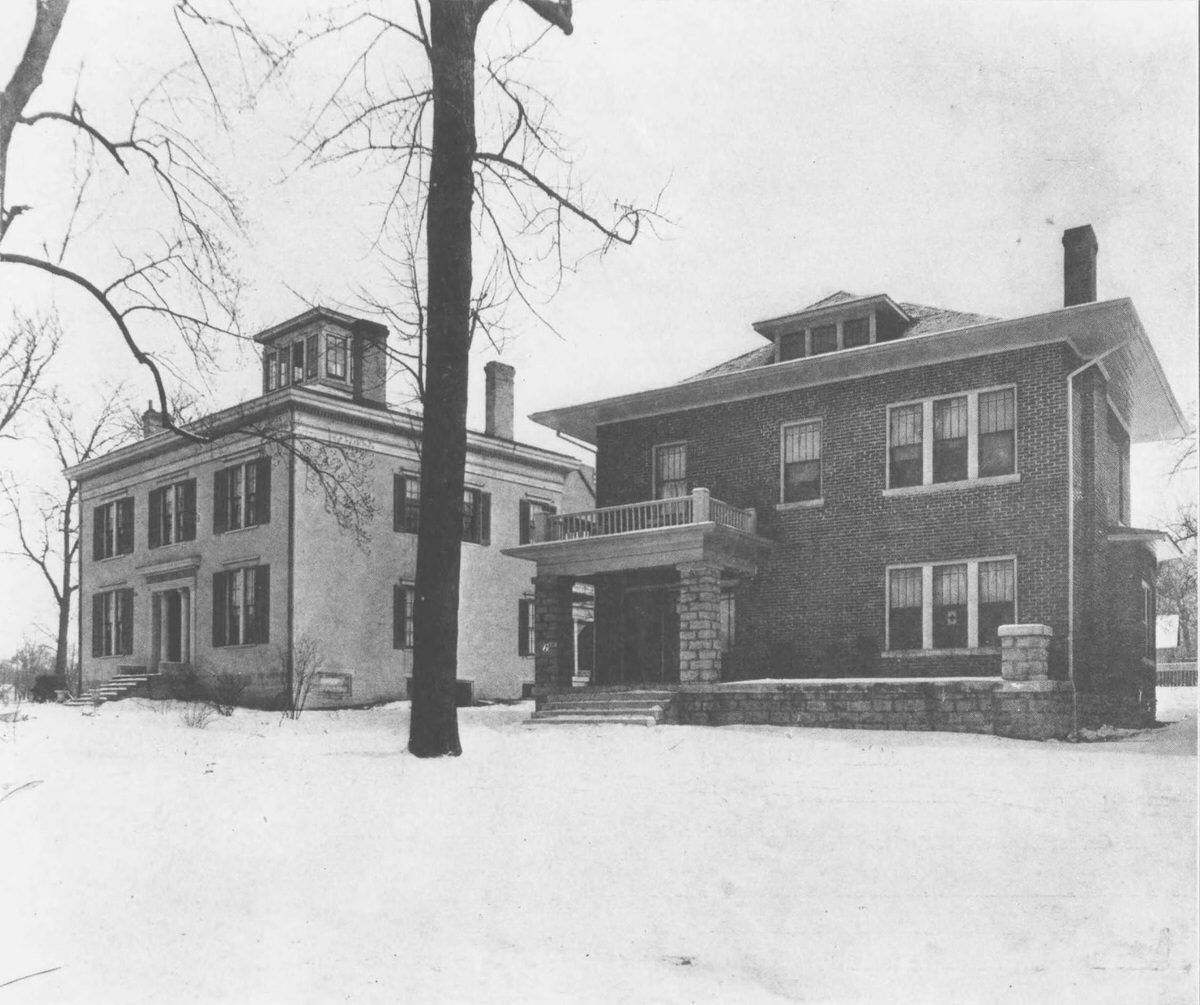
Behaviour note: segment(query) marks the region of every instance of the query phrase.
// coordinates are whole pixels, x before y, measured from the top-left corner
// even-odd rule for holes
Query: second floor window
[[[134,549],[134,498],[127,497],[97,506],[93,510],[93,560],[99,560],[119,555],[132,553]]]
[[[675,498],[687,495],[689,491],[687,471],[687,443],[673,443],[655,446],[653,451],[654,473],[654,495],[655,499]]]
[[[214,475],[214,497],[213,532],[218,533],[270,523],[271,493],[271,459],[266,457],[218,470]]]
[[[527,499],[521,499],[519,506],[519,544],[527,544],[536,540],[536,529],[537,517],[541,515],[551,515],[556,513],[556,507],[548,503]]]
[[[196,534],[196,479],[189,479],[175,484],[152,490],[149,495],[149,510],[148,541],[149,547],[154,548],[178,542],[195,540]]]
[[[92,655],[96,657],[130,655],[133,651],[133,625],[134,593],[133,589],[121,589],[92,594]]]
[[[892,408],[889,421],[889,486],[893,488],[922,485],[923,457],[923,424],[922,405],[916,404]]]
[[[213,647],[219,647],[269,643],[270,565],[260,565],[215,573],[213,577]]]
[[[420,482],[418,478],[406,475],[394,475],[393,512],[393,523],[395,531],[415,534],[419,532],[420,500]]]
[[[968,462],[968,441],[967,398],[963,396],[935,401],[933,405],[934,434],[933,449],[933,482],[959,481],[967,478]]]
[[[462,515],[462,540],[466,542],[486,545],[490,544],[490,511],[491,495],[477,488],[467,488],[464,492]]]
[[[784,503],[819,499],[822,493],[821,468],[822,445],[821,440],[822,429],[820,420],[785,425],[782,431],[782,483],[781,496]]]

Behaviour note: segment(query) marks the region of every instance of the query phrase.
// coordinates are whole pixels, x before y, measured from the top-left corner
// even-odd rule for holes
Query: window
[[[277,354],[273,351],[267,351],[264,355],[264,392],[269,392],[273,390],[278,386],[277,361]]]
[[[534,500],[522,499],[519,505],[519,544],[529,544],[537,539],[536,531],[537,517],[541,515],[552,515],[557,512],[556,507],[548,503]]]
[[[267,643],[269,639],[270,565],[260,565],[215,573],[213,577],[213,647],[219,647]]]
[[[1016,622],[1016,593],[1015,560],[1011,558],[994,558],[891,568],[888,572],[887,594],[888,598],[887,648],[891,651],[972,649],[999,646],[998,626]]]
[[[933,402],[934,435],[933,450],[933,479],[935,483],[967,479],[968,461],[967,397],[963,396]]]
[[[786,333],[780,337],[779,348],[779,358],[781,362],[801,358],[805,355],[805,335],[803,331]]]
[[[486,545],[490,544],[490,494],[476,488],[467,488],[464,492],[462,514],[462,540],[465,542]]]
[[[822,427],[820,419],[785,425],[782,429],[782,479],[781,496],[784,503],[820,499],[822,492],[822,472],[821,467],[822,445]]]
[[[653,447],[654,469],[654,497],[660,499],[681,497],[688,494],[689,490],[687,475],[687,443],[673,443]]]
[[[1107,419],[1108,430],[1112,448],[1115,453],[1116,483],[1113,487],[1116,494],[1115,504],[1112,509],[1116,522],[1127,527],[1130,521],[1129,507],[1130,503],[1130,444],[1129,435],[1114,409],[1109,405]]]
[[[149,494],[148,542],[150,549],[178,542],[195,540],[196,534],[196,479],[190,479],[153,490]]]
[[[870,344],[870,318],[865,317],[850,319],[843,323],[843,348],[849,348],[862,346]]]
[[[922,484],[923,460],[923,412],[920,404],[895,407],[891,409],[889,425],[890,450],[889,471],[889,487],[895,488]]]
[[[270,508],[271,462],[268,456],[219,470],[214,474],[214,511],[213,534],[270,523]]]
[[[415,534],[419,532],[420,498],[420,481],[416,477],[404,475],[394,475],[393,512],[393,525],[395,531]]]
[[[728,653],[732,651],[736,643],[736,604],[735,595],[731,587],[723,587],[720,596],[718,638],[719,648],[722,653]]]
[[[119,555],[132,553],[134,549],[134,501],[132,497],[127,497],[97,506],[93,509],[93,560],[99,560]]]
[[[978,479],[1013,476],[1016,472],[1016,388],[1006,387],[890,406],[888,425],[888,489],[898,489],[925,485],[959,483]]]
[[[131,655],[133,651],[133,628],[134,594],[133,589],[122,589],[92,594],[92,653],[93,657]]]
[[[326,335],[326,377],[345,381],[347,374],[347,341],[345,337],[330,335]]]
[[[318,377],[319,348],[319,336],[315,334],[307,336],[306,361],[305,378],[312,379]]]
[[[813,355],[821,354],[838,350],[837,324],[831,324],[812,328],[812,342],[811,351]]]
[[[401,584],[393,586],[393,649],[407,649],[413,646],[414,633],[413,635],[415,596],[414,586]]]
[[[530,598],[523,598],[518,601],[518,654],[523,657],[528,657],[536,654],[536,641],[534,607],[534,600]]]
[[[305,343],[303,339],[295,341],[291,346],[291,381],[295,384],[302,383],[305,378]]]

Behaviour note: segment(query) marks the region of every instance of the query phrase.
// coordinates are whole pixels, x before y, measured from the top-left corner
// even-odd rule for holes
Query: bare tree
[[[34,0],[34,20],[24,49],[0,96],[0,275],[30,268],[83,292],[105,313],[136,362],[149,370],[163,415],[173,415],[168,399],[169,362],[147,346],[156,326],[145,322],[155,318],[165,324],[198,365],[208,363],[213,335],[236,333],[238,283],[228,266],[231,256],[217,235],[242,223],[237,205],[216,180],[215,171],[200,145],[179,130],[171,90],[183,85],[181,72],[168,73],[134,108],[122,131],[89,119],[77,90],[68,102],[38,99],[71,0]],[[28,132],[32,141],[48,132],[64,129],[72,130],[109,169],[138,184],[142,199],[153,207],[160,224],[157,235],[148,241],[141,232],[132,251],[118,248],[115,261],[102,271],[71,261],[71,232],[93,167],[77,178],[65,232],[56,234],[53,209],[14,201],[14,150],[37,151],[35,143],[13,145],[18,132]]]
[[[70,662],[70,624],[72,600],[79,587],[73,575],[80,543],[78,484],[63,477],[54,490],[24,490],[9,476],[0,479],[0,490],[13,518],[20,550],[10,553],[26,559],[36,567],[52,593],[56,607],[56,621],[54,673],[65,678]],[[58,396],[50,398],[42,409],[45,436],[60,470],[95,457],[120,444],[127,436],[119,421],[122,408],[118,393],[108,396],[99,414],[91,422],[81,426],[72,409]]]
[[[0,438],[13,438],[9,427],[34,394],[42,381],[45,370],[58,348],[61,331],[56,319],[37,319],[14,311],[10,332],[0,345]]]

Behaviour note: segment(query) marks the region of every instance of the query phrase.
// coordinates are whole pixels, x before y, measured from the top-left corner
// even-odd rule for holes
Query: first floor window
[[[412,649],[414,636],[413,631],[414,621],[415,591],[412,585],[397,584],[393,588],[393,649]]]
[[[467,488],[464,492],[462,514],[462,540],[466,542],[486,545],[490,544],[490,494],[479,489]]]
[[[687,495],[689,491],[687,472],[687,443],[675,443],[656,446],[653,450],[654,466],[654,498],[658,499],[675,498]]]
[[[819,499],[822,493],[821,473],[822,439],[821,421],[815,421],[790,424],[783,427],[782,448],[782,501],[786,503]]]
[[[93,511],[93,560],[99,560],[117,555],[133,553],[134,544],[134,500],[131,496],[95,507]]]
[[[949,650],[999,646],[999,625],[1016,623],[1016,592],[1015,559],[1001,558],[918,565],[890,569],[888,575],[888,649],[893,650]]]
[[[267,643],[269,639],[270,568],[267,564],[215,573],[213,577],[213,646],[218,647]]]
[[[219,470],[214,475],[214,499],[213,532],[217,533],[270,523],[271,462],[269,456]]]
[[[535,621],[534,614],[534,600],[530,598],[523,598],[518,601],[518,654],[523,657],[533,656],[536,652]]]
[[[153,548],[178,542],[195,540],[196,534],[196,479],[189,479],[172,485],[152,490],[149,495],[149,514],[148,537],[149,547]]]
[[[345,380],[347,376],[347,342],[346,337],[326,335],[326,376],[334,379]]]
[[[92,619],[92,655],[96,657],[123,655],[131,655],[133,651],[133,622],[134,594],[132,589],[122,589],[93,594]]]
[[[720,596],[718,637],[720,652],[725,653],[732,651],[736,643],[736,599],[732,588],[722,588]]]
[[[537,518],[542,515],[551,515],[556,513],[556,507],[550,504],[534,500],[522,499],[519,505],[519,544],[528,544],[536,540],[536,528]]]

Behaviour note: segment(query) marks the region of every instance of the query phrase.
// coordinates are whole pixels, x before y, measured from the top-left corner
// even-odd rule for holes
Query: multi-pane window
[[[120,555],[133,553],[134,543],[134,500],[131,496],[93,507],[93,559],[98,560]]]
[[[782,430],[782,502],[791,502],[821,499],[822,487],[822,426],[820,420],[785,425]]]
[[[319,353],[319,335],[312,334],[307,337],[306,344],[305,377],[309,379],[318,377]]]
[[[1115,454],[1116,467],[1115,504],[1112,508],[1112,514],[1118,524],[1128,526],[1130,519],[1129,509],[1130,501],[1130,444],[1129,435],[1111,406],[1108,410],[1107,423],[1111,447]]]
[[[326,335],[326,376],[333,379],[345,380],[347,376],[348,343],[346,338],[341,336]]]
[[[891,570],[889,578],[889,648],[895,650],[922,649],[922,620],[923,604],[922,571],[920,567]]]
[[[271,467],[270,458],[259,458],[252,461],[218,470],[214,475],[214,511],[213,532],[218,533],[270,523]]]
[[[1016,413],[1015,402],[1015,388],[1006,388],[1001,390],[980,393],[978,397],[978,477],[984,477],[1014,473],[1016,460],[1015,441]]]
[[[536,655],[536,644],[534,606],[534,600],[530,598],[523,598],[518,601],[518,654],[523,657]]]
[[[978,567],[978,642],[980,646],[996,647],[1000,645],[998,630],[1000,625],[1015,622],[1015,568],[1012,560],[979,562]]]
[[[849,348],[867,345],[870,341],[870,323],[869,318],[864,317],[846,320],[843,325],[843,348]]]
[[[398,584],[393,586],[393,649],[407,649],[413,646],[415,591],[412,585]]]
[[[811,354],[816,355],[836,351],[838,347],[837,324],[830,324],[813,328],[811,332]]]
[[[319,377],[319,334],[314,333],[288,344],[266,351],[263,358],[264,380],[264,393]],[[344,378],[344,372],[340,376]]]
[[[920,485],[923,477],[923,410],[920,404],[892,407],[889,422],[889,486],[893,488]]]
[[[779,357],[781,362],[801,358],[805,355],[805,335],[803,331],[787,333],[781,336],[779,342]]]
[[[890,569],[888,573],[888,650],[929,650],[970,649],[999,646],[999,625],[1015,623],[1016,617],[1016,590],[1015,559],[1000,558],[917,565]]]
[[[556,508],[551,504],[535,500],[522,499],[519,504],[519,544],[527,544],[537,540],[536,529],[537,518],[541,515],[556,514]]]
[[[1016,474],[1016,388],[1007,387],[891,406],[888,411],[888,488],[893,489],[933,484],[955,483]]]
[[[303,339],[295,341],[291,346],[291,379],[292,383],[300,383],[304,381],[305,377],[305,341]]]
[[[674,443],[655,446],[653,451],[654,465],[654,497],[658,499],[675,498],[687,495],[689,491],[687,472],[687,443]]]
[[[196,534],[196,479],[187,480],[152,490],[149,495],[149,513],[148,536],[149,547],[154,548],[178,542],[195,540]]]
[[[475,488],[467,488],[464,492],[462,514],[462,541],[485,545],[490,544],[490,494]]]
[[[133,589],[122,589],[92,594],[92,655],[96,657],[126,655],[131,655],[133,651],[133,628],[134,594]]]
[[[213,647],[260,644],[269,642],[270,570],[269,565],[259,565],[215,573],[213,577]]]
[[[933,444],[933,482],[959,481],[967,478],[968,463],[968,399],[964,396],[934,401],[933,406],[934,439]]]
[[[420,500],[420,482],[418,478],[407,475],[393,475],[393,527],[395,531],[415,534],[419,532]]]

